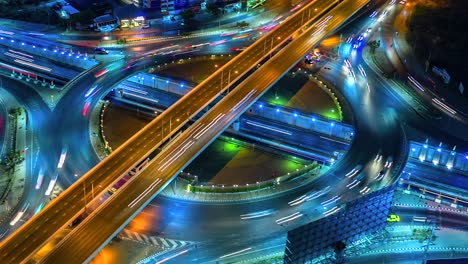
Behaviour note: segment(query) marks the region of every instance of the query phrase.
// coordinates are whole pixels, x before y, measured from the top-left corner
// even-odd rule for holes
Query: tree
[[[189,21],[195,16],[195,12],[194,11],[190,9],[185,9],[187,10],[182,10],[179,14],[184,21],[185,23]]]
[[[236,25],[237,27],[244,28],[249,26],[249,23],[248,23],[244,21],[240,21],[242,22],[237,22]]]
[[[216,16],[220,15],[221,12],[220,11],[216,4],[212,3],[211,3],[206,6],[207,11],[213,15]]]
[[[370,51],[373,55],[374,54],[376,49],[380,46],[380,40],[376,41],[378,40],[374,40],[367,43],[369,44],[366,44],[370,47]]]

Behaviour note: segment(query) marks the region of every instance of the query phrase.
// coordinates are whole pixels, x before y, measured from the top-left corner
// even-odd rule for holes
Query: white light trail
[[[300,196],[300,197],[293,200],[287,203],[291,206],[297,205],[303,202],[304,202],[307,197],[306,195],[304,195]]]
[[[66,158],[67,152],[67,150],[65,149],[63,149],[61,154],[59,160],[57,167],[57,168],[61,169],[59,168],[62,168]]]
[[[270,127],[270,126],[263,125],[249,121],[245,122],[250,125],[259,127],[273,131],[280,133],[282,133],[288,135],[292,135],[292,133],[288,131],[278,129]]]
[[[411,76],[408,76],[408,80],[417,88],[421,91],[424,92],[425,92],[425,90],[422,85]]]
[[[432,101],[443,108],[444,109],[453,115],[457,114],[456,113],[456,111],[451,108],[447,105],[436,98],[433,98]]]
[[[336,206],[327,211],[323,213],[325,216],[328,216],[337,212],[341,209],[337,207],[339,206]]]
[[[5,30],[0,30],[0,34],[12,35],[15,34],[14,32],[4,31]]]
[[[120,88],[131,91],[145,95],[149,94],[148,93],[148,92],[133,88],[130,87],[125,85],[120,85],[119,88]]]
[[[258,218],[270,215],[274,213],[274,210],[270,209],[269,210],[265,210],[248,214],[246,214],[240,215],[240,216],[242,220],[246,220],[251,219]]]
[[[15,217],[14,217],[10,223],[11,226],[15,225],[20,219],[24,214],[29,206],[29,204],[27,204],[21,211],[17,213]]]
[[[331,198],[330,199],[325,201],[321,203],[323,207],[324,206],[325,207],[335,202],[336,202],[341,199],[341,196],[335,196]]]
[[[145,196],[154,189],[155,186],[159,184],[162,180],[158,178],[156,181],[155,181],[150,185],[135,199],[127,206],[131,208],[134,206],[143,199],[144,195]]]
[[[359,63],[358,68],[360,72],[363,77],[367,77],[366,73],[362,66],[361,66]]]
[[[161,171],[165,170],[168,166],[169,166],[182,155],[185,153],[188,148],[194,144],[194,142],[192,141],[190,141],[184,145],[178,152],[162,165],[158,170]]]
[[[345,175],[347,178],[351,178],[355,176],[357,174],[358,174],[362,167],[361,165],[358,165],[346,174]]]
[[[349,188],[347,189],[352,189],[357,186],[360,182],[360,180],[359,182],[356,178],[355,180],[347,185],[345,186]]]
[[[9,52],[5,52],[4,54],[6,55],[14,58],[23,60],[29,62],[33,62],[33,59],[28,58],[15,54],[13,54]]]
[[[48,196],[52,193],[54,186],[56,182],[56,179],[51,179],[50,183],[49,184],[47,189],[46,190],[45,195]]]
[[[125,95],[128,95],[142,99],[156,103],[160,102],[157,99],[153,99],[149,98],[136,94],[125,92],[121,92]]]
[[[327,187],[306,197],[305,201],[309,201],[320,197],[324,195],[330,191],[331,187],[329,186],[327,186]]]
[[[292,221],[304,215],[299,212],[296,212],[288,216],[275,220],[275,222],[279,225],[280,225],[287,222]]]
[[[187,253],[188,251],[189,250],[184,250],[172,256],[167,257],[162,260],[155,263],[156,264],[160,264],[172,259],[183,254]]]
[[[41,186],[43,181],[44,175],[44,170],[45,169],[41,168],[38,174],[38,178],[37,179],[35,188],[36,190],[40,189]]]
[[[325,26],[325,22],[326,24],[333,16],[330,15],[324,19],[316,24],[315,27],[320,28],[323,26]]]
[[[17,59],[14,60],[14,61],[21,64],[36,68],[42,70],[49,72],[52,70],[52,69],[45,67],[32,63]]]
[[[250,91],[242,100],[240,100],[231,110],[230,108],[230,112],[234,112],[235,111],[244,103],[257,91],[255,90]]]
[[[195,140],[198,140],[205,132],[213,127],[221,118],[225,116],[225,114],[219,114],[216,118],[211,121],[208,126],[207,126],[196,134],[194,137]]]
[[[371,191],[371,188],[370,188],[366,186],[365,188],[364,186],[364,188],[360,190],[360,192],[362,195],[366,194]]]
[[[32,58],[34,58],[32,55],[28,54],[13,50],[9,49],[8,51],[14,53],[27,57]]]
[[[427,221],[427,217],[423,217],[415,216],[413,217],[413,221],[420,222],[425,222]]]
[[[224,255],[218,258],[221,259],[232,256],[248,251],[252,249],[251,247],[247,248],[246,248],[232,253]]]

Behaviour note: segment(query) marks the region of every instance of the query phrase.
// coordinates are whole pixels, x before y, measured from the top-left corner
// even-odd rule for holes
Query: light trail
[[[232,253],[224,255],[218,258],[221,259],[232,256],[248,251],[252,249],[251,247],[247,248],[246,248]]]
[[[35,60],[28,58],[15,54],[13,54],[9,52],[5,52],[4,54],[10,57],[17,58],[15,59],[20,59],[28,62],[32,62]]]
[[[251,219],[258,218],[270,215],[272,215],[275,211],[271,209],[267,209],[269,210],[265,210],[257,212],[246,214],[240,215],[240,216],[242,220],[246,220]]]
[[[156,264],[160,264],[172,259],[183,254],[187,253],[188,251],[189,250],[184,250],[172,256],[167,257],[164,259],[155,263]]]
[[[337,207],[339,206],[336,206],[327,211],[323,212],[324,215],[327,216],[331,215],[339,211],[341,209]]]
[[[443,108],[444,109],[446,110],[453,115],[455,115],[457,112],[451,108],[447,105],[442,102],[436,98],[433,98],[432,101]]]
[[[292,135],[292,133],[288,131],[278,129],[270,127],[270,126],[263,125],[249,121],[245,122],[250,125],[259,127],[273,131],[280,133],[282,133],[288,135]]]
[[[298,218],[303,216],[304,215],[299,212],[296,212],[288,216],[275,220],[275,222],[279,225],[283,224],[284,223],[292,221]]]
[[[52,69],[42,66],[32,63],[17,59],[14,60],[14,61],[21,64],[36,68],[42,70],[49,72],[53,70]]]
[[[194,137],[195,140],[198,140],[205,132],[216,124],[219,120],[225,116],[225,114],[219,114],[217,118],[211,121],[208,126],[207,126],[196,134]]]
[[[156,103],[160,102],[156,99],[153,99],[149,98],[136,94],[125,92],[121,92],[125,95],[128,95],[138,98],[142,99]]]
[[[156,181],[155,181],[149,186],[127,206],[131,208],[134,206],[140,201],[150,192],[153,190],[155,186],[159,184],[162,180],[158,178]]]
[[[256,91],[257,90],[253,90],[251,91],[241,100],[231,109],[230,108],[230,112],[236,111],[241,105],[249,99],[250,99],[250,98]]]
[[[10,49],[8,51],[13,53],[21,55],[26,57],[33,58],[35,57],[29,54],[24,53]]]

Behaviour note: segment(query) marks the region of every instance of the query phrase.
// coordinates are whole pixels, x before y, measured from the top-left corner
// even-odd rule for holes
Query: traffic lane
[[[51,75],[58,78],[65,80],[69,80],[73,78],[79,74],[79,71],[70,68],[66,68],[49,59],[35,55],[28,54],[27,52],[22,51],[18,51],[17,49],[0,46],[0,60],[3,60],[5,62],[10,63],[21,68],[25,68],[34,71],[38,71],[44,74]]]

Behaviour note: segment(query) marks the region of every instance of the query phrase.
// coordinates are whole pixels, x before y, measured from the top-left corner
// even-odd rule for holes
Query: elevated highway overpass
[[[145,158],[169,138],[172,134],[178,130],[193,116],[216,98],[283,43],[303,25],[317,18],[340,1],[313,1],[274,30],[263,37],[216,72],[131,138],[108,157],[84,175],[80,179],[14,233],[0,244],[0,256],[5,263],[18,263],[28,259],[58,232],[82,212],[88,203],[102,194],[121,177]],[[100,78],[109,78],[108,74]],[[121,65],[123,69],[127,65]],[[98,78],[98,82],[103,80]]]
[[[359,1],[346,1],[331,10],[325,20],[316,23],[307,29],[299,36],[243,81],[206,114],[166,146],[140,173],[135,176],[121,189],[89,216],[67,236],[58,243],[40,262],[47,263],[52,263],[72,261],[88,261],[143,208],[198,154],[204,149],[251,105],[273,84],[323,38],[368,2],[367,0]],[[376,189],[393,182],[395,178],[389,177],[374,184],[373,188]],[[347,194],[343,199],[350,200],[361,194],[357,188],[352,194]],[[347,188],[343,185],[339,185],[339,189]],[[368,182],[374,181],[369,177]]]

